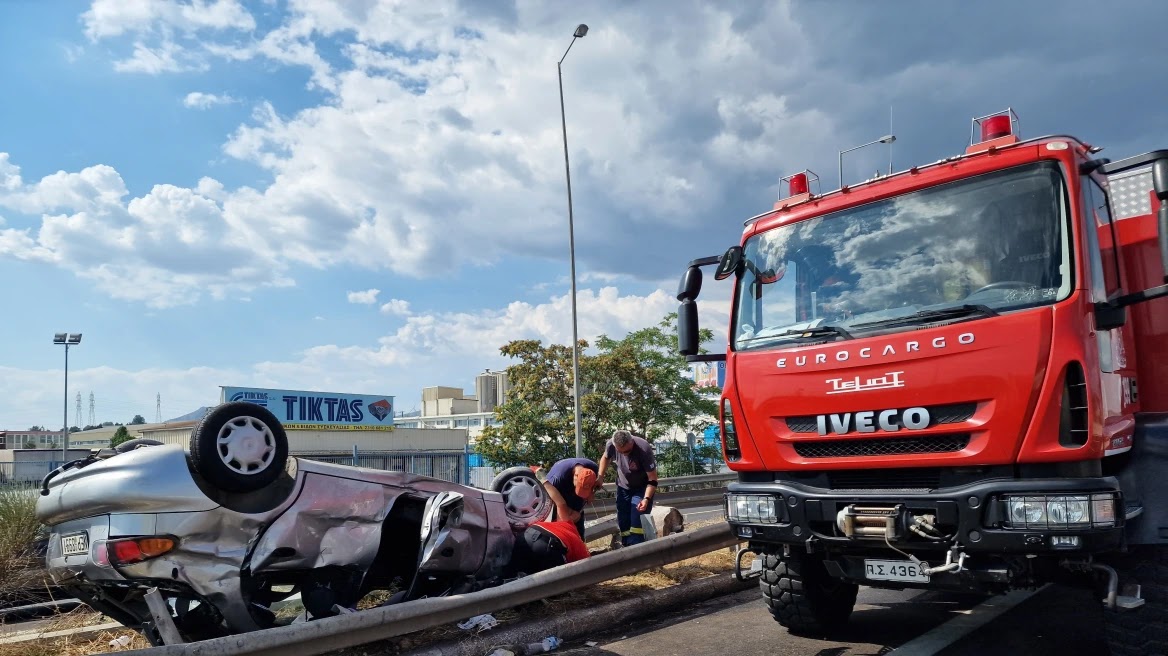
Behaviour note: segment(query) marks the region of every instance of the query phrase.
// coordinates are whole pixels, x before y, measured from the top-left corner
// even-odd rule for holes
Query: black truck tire
[[[1117,570],[1121,584],[1138,583],[1141,587],[1141,596],[1145,601],[1144,605],[1136,610],[1124,611],[1104,611],[1106,637],[1112,656],[1142,656],[1150,654],[1168,654],[1168,546],[1149,546],[1134,547],[1131,552],[1106,561]]]
[[[263,489],[281,476],[287,463],[289,447],[287,435],[278,419],[264,407],[248,402],[237,401],[219,405],[206,414],[194,430],[190,439],[190,457],[195,470],[210,484],[223,491],[241,493]]]
[[[789,557],[783,557],[779,551],[768,549],[762,556],[763,569],[760,584],[764,599],[774,619],[794,634],[826,635],[841,628],[847,621],[854,607],[859,585],[836,580],[828,574],[821,557],[792,552]]]

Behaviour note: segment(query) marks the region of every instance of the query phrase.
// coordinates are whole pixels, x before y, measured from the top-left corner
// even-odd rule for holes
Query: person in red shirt
[[[534,573],[590,557],[590,553],[572,521],[546,521],[533,523],[517,538],[513,548],[511,561],[508,568],[510,576]]]

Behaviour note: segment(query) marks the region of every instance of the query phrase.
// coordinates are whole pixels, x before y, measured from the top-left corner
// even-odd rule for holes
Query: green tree
[[[28,430],[32,432],[43,432],[47,430],[45,427],[39,425],[35,425],[31,427]]]
[[[684,357],[676,354],[676,315],[670,314],[655,326],[638,330],[617,341],[604,335],[598,339],[596,354],[584,353],[589,344],[580,341],[581,431],[584,455],[597,460],[605,442],[615,428],[629,428],[652,441],[676,427],[702,431],[717,411],[717,400],[698,394],[685,374],[687,367]],[[495,409],[500,426],[487,427],[477,441],[477,451],[496,466],[546,464],[575,454],[571,352],[569,345],[544,345],[538,340],[514,340],[501,348],[501,353],[518,361],[506,369],[510,386],[507,402]],[[700,335],[702,342],[712,340],[712,331],[704,330]]]
[[[137,414],[133,416],[133,417],[130,423],[132,425],[139,425],[147,423],[145,419],[141,414]]]
[[[112,437],[110,443],[110,447],[113,448],[131,439],[131,437],[125,426],[119,426]]]
[[[691,456],[689,447],[686,443],[668,439],[664,444],[659,444],[655,456],[659,475],[663,477],[683,476],[718,472],[723,461],[722,453],[719,446],[696,442]]]
[[[695,432],[704,431],[717,413],[716,388],[707,388],[699,393],[692,380],[684,375],[689,365],[677,351],[676,312],[667,315],[655,326],[632,332],[619,341],[603,335],[598,339],[601,369],[605,374],[601,390],[611,397],[615,405],[612,415],[613,425],[629,428],[653,442],[675,427]],[[701,329],[698,341],[703,344],[714,339],[711,329]]]
[[[33,449],[37,448],[36,442],[30,438],[26,438],[23,445],[23,448],[28,449]]]

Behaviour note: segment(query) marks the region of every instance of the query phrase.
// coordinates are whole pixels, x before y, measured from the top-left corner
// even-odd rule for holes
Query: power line
[[[162,423],[161,402],[161,398],[160,393],[156,393],[156,416],[155,423]]]
[[[94,393],[91,391],[89,395],[89,421],[88,425],[96,425],[95,400]]]
[[[78,391],[76,397],[76,404],[75,425],[81,428],[82,424],[82,396],[80,391]]]

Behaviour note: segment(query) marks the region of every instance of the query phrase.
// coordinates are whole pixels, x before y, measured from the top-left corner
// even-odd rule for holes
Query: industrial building
[[[438,386],[423,388],[421,412],[417,415],[400,417],[397,421],[398,427],[424,429],[465,429],[472,445],[485,427],[499,425],[494,410],[506,401],[510,387],[506,372],[487,370],[475,378],[475,395],[467,396],[462,388]]]
[[[4,430],[0,432],[0,450],[11,449],[32,449],[61,447],[62,431]]]

